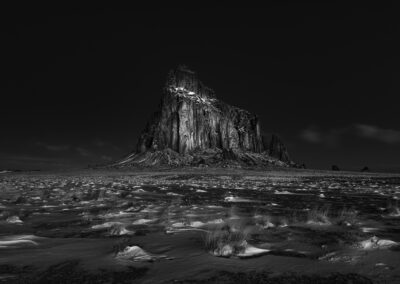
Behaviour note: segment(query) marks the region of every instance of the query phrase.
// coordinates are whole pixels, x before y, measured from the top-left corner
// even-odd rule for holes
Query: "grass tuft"
[[[338,225],[353,226],[357,224],[358,218],[358,213],[355,209],[351,208],[349,209],[345,207],[338,213],[337,219],[336,217],[335,223]]]
[[[332,224],[329,217],[329,207],[325,207],[319,208],[318,207],[308,212],[307,223],[310,224],[319,224],[328,225]]]
[[[239,230],[233,227],[228,224],[224,224],[223,226],[217,226],[203,234],[203,241],[205,249],[210,252],[216,255],[229,256],[233,254],[237,254],[243,252],[246,248],[247,244],[247,240],[249,236],[249,232],[244,228]]]
[[[396,202],[389,202],[387,208],[387,210],[389,214],[389,216],[397,217],[400,216],[400,210],[398,205],[398,201],[396,199]]]

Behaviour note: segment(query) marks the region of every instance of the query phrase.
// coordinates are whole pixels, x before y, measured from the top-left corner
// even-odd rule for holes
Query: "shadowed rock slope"
[[[136,148],[132,153],[112,165],[117,167],[136,166],[157,166],[161,165],[178,166],[197,166],[201,165],[230,166],[266,166],[270,165],[287,166],[295,166],[289,156],[286,148],[278,136],[274,135],[267,136],[262,134],[258,117],[245,110],[227,104],[217,99],[213,90],[207,87],[200,81],[195,73],[184,66],[180,66],[175,70],[171,70],[168,75],[161,102],[158,109],[149,121],[138,140]]]

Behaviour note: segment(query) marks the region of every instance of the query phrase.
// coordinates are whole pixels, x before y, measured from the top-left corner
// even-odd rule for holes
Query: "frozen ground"
[[[155,172],[88,171],[46,174],[17,174],[5,173],[0,175],[0,283],[114,283],[187,283],[250,283],[349,283],[400,283],[400,211],[398,205],[400,194],[400,176],[393,175],[340,173],[301,171],[273,171],[269,172],[209,169]]]

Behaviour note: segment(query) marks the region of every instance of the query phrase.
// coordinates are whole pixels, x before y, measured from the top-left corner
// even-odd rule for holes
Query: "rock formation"
[[[217,99],[213,90],[207,87],[198,79],[196,74],[183,65],[169,72],[163,92],[163,96],[158,110],[147,124],[139,139],[135,150],[128,156],[113,165],[117,166],[136,165],[149,166],[166,164],[171,165],[208,165],[212,164],[221,165],[231,164],[242,165],[267,165],[274,164],[282,166],[294,165],[289,156],[286,148],[281,140],[277,135],[267,136],[262,134],[258,117],[245,110],[227,104]]]
[[[361,172],[370,172],[370,171],[369,167],[365,166],[361,169]]]

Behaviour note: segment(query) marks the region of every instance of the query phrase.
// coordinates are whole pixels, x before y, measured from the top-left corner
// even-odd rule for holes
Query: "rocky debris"
[[[144,167],[151,167],[161,165],[165,165],[175,167],[183,166],[200,167],[206,167],[211,166],[231,168],[244,168],[248,167],[252,168],[257,167],[271,166],[288,167],[288,164],[264,153],[257,153],[242,151],[233,151],[215,148],[216,149],[210,149],[194,151],[185,155],[181,155],[171,149],[167,149],[159,151],[150,151],[133,155],[127,161],[122,164],[114,164],[114,166],[122,167],[128,165]],[[291,163],[290,166],[295,165]]]
[[[27,202],[27,199],[21,195],[17,196],[13,202],[15,204],[22,204]]]
[[[197,77],[196,73],[181,65],[175,70],[170,71],[163,92],[162,99],[157,112],[152,116],[139,138],[136,148],[131,154],[111,165],[115,167],[140,166],[148,167],[161,165],[176,166],[206,166],[213,165],[220,166],[224,164],[239,167],[260,165],[295,166],[296,164],[291,161],[286,148],[281,139],[276,135],[266,135],[262,133],[258,117],[245,110],[227,104],[217,99],[213,90],[205,86]]]
[[[307,168],[305,164],[306,163],[301,163],[303,164],[295,164],[294,167],[297,168],[302,169],[306,169]]]
[[[21,224],[24,222],[17,216],[10,216],[12,217],[8,217],[6,220],[7,223],[17,224]]]
[[[332,171],[340,171],[339,167],[336,165],[332,165]]]
[[[370,172],[370,171],[369,167],[366,166],[362,168],[361,171],[362,172]]]
[[[225,257],[229,257],[233,255],[234,251],[232,246],[230,245],[224,245],[223,247],[215,249],[212,253],[215,256]]]

